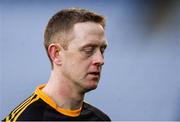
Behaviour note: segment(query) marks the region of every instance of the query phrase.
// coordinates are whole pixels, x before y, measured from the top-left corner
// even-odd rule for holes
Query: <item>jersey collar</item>
[[[42,90],[45,86],[47,84],[43,84],[39,86],[38,86],[35,91],[35,95],[36,94],[45,102],[57,111],[62,114],[73,117],[76,117],[80,115],[81,110],[82,106],[81,108],[76,110],[72,110],[64,109],[58,106],[49,96],[45,94]]]

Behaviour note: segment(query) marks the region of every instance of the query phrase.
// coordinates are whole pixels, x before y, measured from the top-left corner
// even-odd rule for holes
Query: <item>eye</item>
[[[106,47],[101,47],[100,50],[102,54],[104,54]]]
[[[90,55],[94,53],[95,49],[94,47],[87,47],[83,49],[84,53],[88,55]]]

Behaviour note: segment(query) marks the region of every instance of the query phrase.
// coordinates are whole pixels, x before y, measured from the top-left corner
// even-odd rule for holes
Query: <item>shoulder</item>
[[[99,109],[94,106],[89,104],[85,102],[84,101],[84,105],[83,106],[86,111],[89,111],[93,113],[98,119],[106,121],[111,121],[111,119],[107,116],[109,115],[107,115]]]
[[[19,121],[34,120],[41,120],[42,114],[44,112],[42,112],[44,109],[46,105],[41,101],[37,95],[33,94],[31,96],[24,101],[18,106],[7,116],[5,120],[14,121]]]
[[[17,120],[24,120],[22,121],[27,120],[32,121],[36,120],[40,121],[43,120],[44,113],[46,109],[47,106],[41,99],[37,99],[39,100],[35,101],[27,106],[24,110],[19,116]]]

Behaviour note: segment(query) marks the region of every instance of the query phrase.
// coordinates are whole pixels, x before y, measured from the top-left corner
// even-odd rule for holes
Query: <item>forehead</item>
[[[81,23],[77,23],[74,25],[73,32],[74,38],[72,42],[71,41],[72,45],[81,46],[88,44],[106,45],[107,45],[107,43],[104,30],[102,26],[100,24],[92,22],[85,22]]]

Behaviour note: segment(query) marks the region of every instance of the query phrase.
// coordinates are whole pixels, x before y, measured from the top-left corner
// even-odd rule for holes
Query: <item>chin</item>
[[[89,82],[88,84],[86,84],[85,88],[85,92],[88,92],[97,88],[98,84],[98,81],[93,81]]]
[[[86,88],[84,91],[84,93],[91,91],[96,89],[98,87],[92,87],[94,88],[90,87],[92,88]]]

